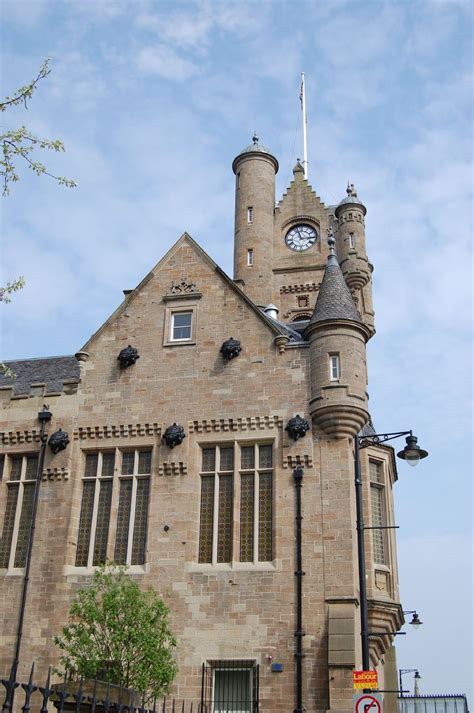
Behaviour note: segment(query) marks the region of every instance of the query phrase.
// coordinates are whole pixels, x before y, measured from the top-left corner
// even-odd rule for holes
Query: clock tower
[[[309,321],[314,310],[328,259],[328,247],[326,239],[329,228],[333,231],[336,254],[355,305],[371,335],[375,332],[371,292],[371,266],[366,255],[364,218],[366,210],[352,185],[347,196],[336,206],[326,206],[305,178],[303,166],[298,159],[293,171],[293,180],[279,202],[275,206],[275,175],[278,170],[278,160],[253,136],[253,143],[244,149],[234,160],[233,168],[236,178],[234,257],[234,279],[248,296],[261,308],[271,304],[277,307],[279,320],[286,323]]]

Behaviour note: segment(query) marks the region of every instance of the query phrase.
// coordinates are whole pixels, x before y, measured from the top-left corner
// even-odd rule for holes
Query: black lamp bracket
[[[388,433],[379,434],[375,434],[368,436],[356,436],[359,444],[360,449],[365,448],[371,446],[382,444],[387,441],[402,437],[408,435],[414,435],[410,429],[409,431],[403,431]]]

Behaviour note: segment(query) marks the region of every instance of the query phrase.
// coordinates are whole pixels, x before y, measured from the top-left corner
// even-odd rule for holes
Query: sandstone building
[[[39,414],[46,402],[53,417],[47,425],[48,436],[60,430],[70,435],[67,447],[54,454],[49,446],[43,463],[22,644],[21,671],[24,676],[33,659],[41,672],[56,659],[51,637],[62,630],[74,592],[86,583],[95,566],[109,559],[128,564],[131,577],[160,591],[172,614],[172,627],[178,639],[179,673],[173,690],[179,697],[207,703],[206,711],[289,711],[296,707],[296,644],[302,641],[302,698],[306,711],[352,711],[352,671],[361,668],[360,622],[354,480],[354,435],[371,427],[368,409],[366,343],[375,333],[371,280],[372,268],[366,253],[364,218],[367,211],[352,185],[337,206],[325,206],[309,184],[298,161],[289,189],[275,206],[276,159],[256,138],[234,159],[235,193],[234,279],[229,278],[188,234],[183,235],[75,356],[24,360],[9,364],[16,378],[1,377],[0,513],[3,519],[0,544],[1,674],[6,675],[14,648],[40,445]],[[394,689],[395,661],[391,635],[404,621],[399,599],[394,529],[375,529],[365,532],[370,629],[383,635],[371,637],[371,665],[378,670],[380,689]],[[393,525],[392,486],[397,477],[392,448],[374,445],[361,451],[366,519],[372,526]],[[296,574],[295,470],[302,467],[301,570]],[[239,705],[226,709],[217,702],[232,685],[241,691]],[[302,586],[302,611],[298,613],[297,578]],[[303,431],[298,439],[292,429],[296,415]]]

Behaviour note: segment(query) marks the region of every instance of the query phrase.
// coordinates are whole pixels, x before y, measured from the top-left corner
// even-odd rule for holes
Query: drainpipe
[[[302,650],[303,646],[303,637],[305,633],[303,629],[302,618],[302,577],[306,574],[302,569],[302,532],[301,523],[302,519],[301,510],[301,494],[303,475],[303,468],[299,466],[294,469],[293,474],[295,485],[296,507],[295,527],[296,545],[296,569],[295,573],[296,581],[296,629],[295,633],[296,641],[296,650],[295,654],[296,664],[296,706],[293,713],[303,713],[302,690],[302,667],[304,655]]]
[[[38,501],[43,469],[45,453],[47,444],[47,434],[45,434],[46,423],[51,420],[52,414],[45,405],[42,411],[38,413],[38,419],[41,424],[40,435],[41,445],[38,460],[33,501],[31,522],[29,538],[27,548],[27,552],[20,604],[15,647],[14,658],[12,669],[16,672],[19,661],[21,643],[23,632],[23,626],[27,594],[34,536]]]

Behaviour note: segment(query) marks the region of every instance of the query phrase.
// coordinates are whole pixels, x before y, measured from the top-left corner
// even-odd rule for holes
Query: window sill
[[[25,573],[25,569],[23,568],[13,568],[9,569],[5,568],[0,568],[0,575],[7,576],[12,576],[23,577]]]
[[[164,347],[187,346],[196,344],[196,342],[193,338],[189,340],[175,341],[170,341],[172,340],[166,341],[163,345]]]
[[[210,572],[214,573],[222,571],[223,572],[237,572],[241,571],[252,572],[274,572],[281,569],[281,565],[276,559],[271,562],[260,562],[256,563],[244,562],[222,563],[210,564],[212,563],[187,563],[187,571],[191,573],[201,573]]]
[[[98,566],[90,567],[79,567],[68,565],[63,566],[63,575],[67,577],[91,577],[98,570]],[[143,565],[129,565],[126,570],[126,573],[131,575],[138,574],[145,574],[149,572],[149,564],[147,563]]]

